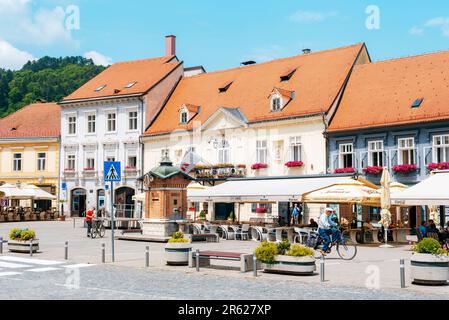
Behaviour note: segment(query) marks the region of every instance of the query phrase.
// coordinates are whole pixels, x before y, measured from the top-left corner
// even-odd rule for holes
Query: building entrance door
[[[75,216],[80,217],[84,215],[86,210],[86,200],[87,194],[85,189],[74,189],[71,193],[71,216]]]
[[[233,203],[216,203],[215,206],[215,220],[222,221],[223,221],[227,220],[230,216],[232,212],[234,212],[235,208],[235,204]]]

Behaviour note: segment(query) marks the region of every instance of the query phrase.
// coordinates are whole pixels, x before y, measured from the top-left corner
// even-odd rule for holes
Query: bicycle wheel
[[[91,238],[94,239],[96,238],[98,233],[97,228],[96,226],[92,226],[91,233]]]
[[[105,236],[106,230],[104,225],[100,225],[98,232],[100,237],[103,238]]]
[[[355,257],[357,253],[357,244],[350,240],[346,240],[342,242],[337,244],[337,252],[341,259],[346,260],[353,260]]]

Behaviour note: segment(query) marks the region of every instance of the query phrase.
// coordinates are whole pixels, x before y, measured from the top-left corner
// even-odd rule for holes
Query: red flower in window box
[[[256,208],[256,213],[266,213],[267,212],[266,208],[261,207],[257,207],[259,208]]]
[[[262,163],[255,163],[257,164],[253,164],[251,168],[254,170],[265,169],[263,168],[268,168],[268,164]]]
[[[392,168],[394,172],[401,173],[408,173],[415,172],[417,169],[417,165],[411,164],[413,165],[406,164],[402,164],[404,165],[397,165]]]
[[[290,161],[286,163],[285,162],[285,166],[289,168],[300,167],[302,167],[304,164],[304,162],[300,161]]]
[[[351,173],[355,173],[356,171],[355,169],[351,167],[346,167],[348,168],[341,168],[335,169],[334,173],[337,174]]]
[[[92,167],[86,167],[82,170],[87,171],[93,171],[96,169]]]
[[[73,172],[76,170],[72,168],[67,168],[63,170],[66,172]]]
[[[379,174],[383,171],[383,167],[379,166],[369,166],[365,168],[364,167],[363,172],[366,174]]]
[[[427,168],[428,168],[429,171],[440,170],[449,170],[449,162],[442,162],[440,163],[433,163],[429,164]]]
[[[134,166],[127,166],[126,165],[125,170],[130,170],[128,171],[135,170],[136,170],[136,167]]]

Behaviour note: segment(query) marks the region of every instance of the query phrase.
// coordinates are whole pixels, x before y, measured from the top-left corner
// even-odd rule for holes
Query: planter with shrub
[[[449,280],[449,252],[442,248],[441,244],[437,240],[430,238],[425,238],[414,247],[414,253],[411,259],[411,275],[412,283],[423,285],[447,285],[447,281]]]
[[[192,249],[192,246],[189,240],[184,238],[184,234],[181,232],[176,232],[168,242],[165,248],[165,259],[167,265],[177,265],[179,266],[184,265],[188,265],[189,255]]]
[[[277,243],[262,242],[260,246],[255,251],[256,257],[262,264],[265,273],[275,273],[295,275],[313,275],[316,270],[316,262],[314,250],[304,246],[297,244],[292,245],[286,241],[276,244]]]
[[[12,252],[25,253],[30,253],[31,249],[35,254],[39,249],[39,242],[34,231],[33,230],[13,228],[9,233],[8,250]]]

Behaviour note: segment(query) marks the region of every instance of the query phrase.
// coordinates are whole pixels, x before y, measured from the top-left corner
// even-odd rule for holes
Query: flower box
[[[167,265],[184,266],[188,265],[189,259],[189,254],[192,250],[192,243],[167,243],[165,249],[165,260]]]
[[[95,171],[95,168],[91,167],[87,167],[82,170],[84,171]]]
[[[392,168],[394,172],[399,173],[411,173],[417,171],[417,165],[411,164],[413,165],[404,164],[402,165],[397,165]]]
[[[414,253],[411,259],[411,279],[414,284],[429,285],[446,285],[448,280],[449,270],[449,257],[442,255],[436,255],[420,253]]]
[[[301,167],[305,164],[301,161],[290,161],[286,163],[285,162],[285,166],[289,168]]]
[[[9,240],[8,243],[8,249],[10,252],[23,253],[29,253],[32,249],[33,253],[37,253],[39,250],[39,241],[35,238],[32,242],[29,240],[25,241],[17,240]]]
[[[311,256],[296,257],[281,255],[277,255],[274,262],[269,264],[264,262],[262,265],[265,273],[277,273],[295,275],[313,275],[316,270],[316,261],[315,257]]]
[[[348,168],[339,168],[334,170],[334,173],[337,174],[351,173],[355,173],[356,171],[355,169],[351,167],[346,167]]]
[[[258,207],[257,209],[256,207],[256,213],[266,213],[267,211],[267,209],[262,207]]]
[[[369,174],[376,175],[382,173],[383,169],[383,167],[379,166],[371,166],[364,168],[363,171],[365,174]]]
[[[268,168],[268,164],[262,163],[255,163],[257,164],[253,164],[251,167],[252,170],[256,170]]]
[[[428,168],[429,171],[440,170],[449,170],[449,162],[442,162],[440,163],[433,163],[429,164],[427,168]]]
[[[126,166],[125,169],[125,171],[135,171],[138,169],[134,166]]]

